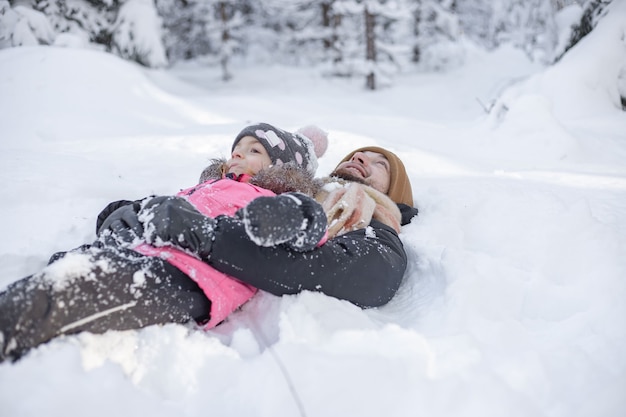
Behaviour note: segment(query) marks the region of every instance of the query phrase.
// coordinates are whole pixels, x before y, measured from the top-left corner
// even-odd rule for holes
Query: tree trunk
[[[366,78],[366,87],[371,90],[376,90],[376,82],[374,68],[377,59],[376,55],[375,32],[375,16],[371,14],[366,6],[364,10],[365,24],[366,50],[366,60],[371,66]]]
[[[229,65],[230,51],[224,51],[224,47],[229,48],[229,43],[231,39],[230,33],[228,27],[228,15],[227,6],[226,2],[220,2],[218,5],[220,19],[222,23],[222,34],[221,38],[222,44],[222,54],[220,62],[222,69],[222,81],[228,81],[233,78],[231,72],[230,74]]]
[[[413,27],[414,43],[412,53],[412,62],[417,63],[420,61],[421,57],[420,36],[420,29],[422,18],[422,8],[421,1],[417,1],[417,4],[413,14]]]
[[[341,62],[343,59],[338,43],[337,29],[341,23],[341,15],[334,13],[332,7],[335,0],[331,0],[321,4],[322,12],[322,27],[326,30],[328,30],[329,35],[323,38],[323,45],[329,56],[332,56],[332,60],[334,64]]]
[[[331,9],[332,3],[326,2],[321,4],[322,12],[322,24],[323,28],[328,29],[331,27],[331,20],[332,18],[331,13]],[[326,36],[323,41],[324,48],[328,50],[333,46],[332,38]]]

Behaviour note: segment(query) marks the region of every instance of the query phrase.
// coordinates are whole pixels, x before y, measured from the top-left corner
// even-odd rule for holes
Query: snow
[[[626,62],[624,3],[614,3],[615,12],[556,65],[545,69],[527,61],[523,52],[504,47],[489,53],[468,49],[465,65],[447,73],[405,74],[385,91],[365,91],[362,80],[324,79],[314,67],[304,70],[240,63],[230,84],[221,82],[219,72],[189,62],[168,70],[148,70],[98,51],[49,47],[26,47],[0,50],[0,184],[4,197],[0,207],[0,287],[39,270],[51,254],[94,240],[95,216],[109,201],[175,193],[194,184],[210,158],[228,155],[234,136],[248,123],[264,121],[292,131],[312,123],[329,131],[329,144],[317,174],[326,175],[347,152],[359,146],[380,145],[395,151],[406,163],[420,215],[401,234],[411,261],[400,293],[386,306],[368,311],[314,292],[280,298],[260,293],[226,323],[208,332],[177,325],[63,338],[40,347],[15,364],[0,364],[0,406],[5,416],[129,415],[364,416],[623,416],[626,411],[626,117],[618,93]],[[490,116],[483,111],[493,103]]]

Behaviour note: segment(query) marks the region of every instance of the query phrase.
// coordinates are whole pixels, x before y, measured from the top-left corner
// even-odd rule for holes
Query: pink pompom
[[[313,142],[314,148],[315,153],[318,158],[322,157],[326,151],[328,146],[328,133],[323,130],[317,126],[313,125],[308,125],[297,130],[297,133],[304,135],[308,138]]]

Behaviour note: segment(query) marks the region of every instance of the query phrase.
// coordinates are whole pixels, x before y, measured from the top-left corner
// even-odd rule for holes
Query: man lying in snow
[[[247,127],[234,139],[232,157],[228,162],[216,160],[203,173],[200,184],[171,197],[160,197],[112,203],[99,217],[97,242],[54,257],[44,271],[11,284],[0,296],[0,361],[18,359],[29,350],[58,336],[87,331],[95,333],[139,328],[154,324],[196,322],[209,328],[218,324],[260,289],[279,295],[296,293],[303,290],[319,291],[367,307],[383,305],[391,299],[400,285],[406,266],[406,255],[398,236],[399,228],[415,215],[409,182],[402,164],[396,156],[380,148],[361,149],[348,156],[337,168],[336,175],[322,181],[314,181],[311,174],[316,168],[315,147],[305,135],[295,135],[266,124]],[[313,195],[322,202],[321,206],[303,193]],[[324,243],[327,222],[329,239]]]
[[[327,215],[329,232],[332,237],[325,244],[307,252],[295,252],[281,245],[273,247],[260,247],[249,238],[244,228],[231,222],[222,225],[214,230],[212,252],[207,262],[216,269],[233,276],[257,288],[277,295],[294,294],[304,290],[316,291],[349,301],[361,307],[375,307],[384,305],[392,299],[400,286],[407,264],[406,254],[398,235],[401,225],[408,224],[418,211],[413,206],[411,186],[403,164],[395,154],[378,147],[366,147],[354,151],[346,156],[329,177],[323,179],[323,186],[316,195]],[[272,210],[268,204],[266,221]],[[263,199],[254,202],[255,206]]]

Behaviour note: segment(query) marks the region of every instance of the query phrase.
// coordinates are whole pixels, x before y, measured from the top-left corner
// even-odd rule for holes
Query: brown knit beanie
[[[414,205],[411,186],[410,182],[403,163],[395,154],[383,148],[372,146],[367,147],[363,147],[353,151],[345,157],[342,160],[339,164],[350,160],[355,153],[368,151],[382,154],[386,157],[390,164],[390,183],[389,190],[387,194],[395,203],[402,203],[410,206]]]

